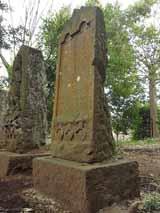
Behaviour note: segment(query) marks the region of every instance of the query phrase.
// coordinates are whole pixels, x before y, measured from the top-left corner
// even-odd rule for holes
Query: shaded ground
[[[38,193],[33,189],[32,176],[26,173],[22,175],[17,175],[8,177],[4,179],[0,179],[0,212],[19,213],[35,212],[36,213],[69,213],[69,211],[64,211],[61,205],[53,200],[47,198],[43,196]],[[148,171],[146,167],[146,174],[141,174],[141,199],[131,200],[126,201],[118,205],[116,203],[113,207],[102,210],[98,213],[160,213],[160,210],[154,211],[151,210],[149,211],[144,210],[142,206],[142,202],[145,195],[154,192],[160,193],[160,179],[156,177],[152,174],[147,173]],[[146,164],[147,159],[140,153],[137,159],[139,161],[145,161],[144,163]],[[154,160],[154,166],[156,163]],[[157,164],[159,163],[157,160]]]
[[[24,190],[32,187],[32,180],[31,176],[23,175],[18,175],[20,176],[16,176],[8,177],[4,179],[0,179],[0,212],[21,212],[25,208],[29,207],[29,206],[23,198],[22,195],[22,191]]]
[[[24,174],[25,175],[21,175],[11,176],[4,179],[0,179],[0,212],[19,213],[35,212],[36,213],[69,213],[68,211],[64,211],[59,203],[56,202],[43,196],[38,193],[33,189],[32,178],[30,175]]]
[[[0,212],[23,213],[31,212],[40,213],[69,213],[69,211],[64,211],[59,203],[58,203],[39,194],[33,189],[32,184],[32,177],[25,174],[26,175],[20,175],[8,177],[4,179],[0,179]],[[133,200],[129,200],[124,202],[119,205],[115,204],[112,208],[108,208],[100,211],[100,213],[146,213],[147,211],[139,210],[136,208],[137,210],[132,212],[132,211],[140,200],[141,199],[139,199]],[[159,188],[159,183],[151,177],[141,177],[141,195],[143,198],[145,194],[150,192],[157,191]],[[153,211],[154,213],[160,213],[160,211]],[[151,210],[147,212],[152,212]]]

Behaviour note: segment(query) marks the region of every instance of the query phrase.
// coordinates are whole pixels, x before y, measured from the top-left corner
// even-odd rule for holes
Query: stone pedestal
[[[0,152],[0,178],[3,178],[9,175],[12,175],[19,174],[27,172],[28,173],[32,173],[32,160],[37,157],[42,157],[51,155],[47,153],[31,154],[20,154],[9,152],[7,152],[3,151],[5,152]]]
[[[139,196],[139,188],[138,167],[137,163],[132,161],[124,161],[126,160],[112,162],[108,163],[96,163],[92,164],[82,163],[54,158],[49,157],[47,158],[37,158],[33,160],[33,174],[34,186],[37,190],[58,201],[62,203],[62,205],[73,213],[96,213],[98,210],[110,205],[121,200],[132,198]]]

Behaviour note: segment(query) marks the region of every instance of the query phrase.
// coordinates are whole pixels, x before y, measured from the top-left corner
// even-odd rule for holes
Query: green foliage
[[[118,136],[120,132],[127,135],[128,131],[133,128],[133,123],[137,115],[137,103],[133,98],[131,101],[131,98],[126,99],[121,97],[113,96],[111,97],[112,103],[111,101],[112,105],[111,107],[112,111],[112,123],[114,131],[115,132],[117,136],[117,140],[118,140]],[[114,100],[112,99],[115,98]]]
[[[156,192],[152,192],[154,193],[147,194],[145,197],[143,203],[144,201],[144,207],[143,207],[145,211],[150,212],[152,212],[156,210],[160,210],[160,194]]]
[[[137,140],[146,139],[144,138],[149,138],[151,137],[150,124],[150,108],[149,104],[139,104],[137,110],[137,111],[133,120],[133,124],[132,128],[133,132],[133,138]],[[158,124],[160,130],[160,108],[158,108]]]
[[[139,69],[147,79],[155,78],[155,80],[159,80],[159,76],[160,56],[160,32],[155,26],[151,25],[150,25],[146,27],[144,22],[144,24],[135,28],[134,27],[135,38],[134,47],[137,57],[137,59],[139,63],[140,66],[141,64],[141,69]]]
[[[100,0],[87,0],[86,5],[87,6],[96,6],[101,7],[101,5],[99,1]]]
[[[130,35],[128,31],[128,27],[126,25],[126,16],[120,8],[119,4],[116,3],[115,5],[107,4],[103,10],[106,26],[107,38],[106,45],[108,49],[108,64],[106,72],[106,86],[108,89],[108,94],[111,104],[112,114],[113,122],[112,120],[114,130],[117,135],[121,132],[127,134],[128,129],[131,128],[132,122],[132,117],[134,116],[138,97],[138,93],[140,92],[140,86],[137,72],[136,68],[134,51],[133,47],[130,42]]]
[[[146,105],[140,105],[138,110],[137,111],[137,115],[135,120],[134,118],[133,134],[133,138],[137,139],[138,140],[146,138],[151,137],[150,132],[150,109],[148,104],[144,104]]]
[[[126,146],[131,146],[129,145],[134,146],[138,146],[136,145],[144,147],[142,146],[146,145],[151,145],[159,143],[157,142],[158,141],[152,138],[146,138],[148,139],[140,140],[133,139],[127,140],[119,140],[117,144],[117,146],[123,147]]]
[[[133,30],[134,26],[136,26],[140,23],[144,21],[144,19],[148,18],[149,16],[150,18],[152,7],[153,6],[160,1],[158,0],[138,0],[140,1],[136,1],[133,5],[129,6],[126,10],[126,19],[128,26],[130,26]]]
[[[138,36],[142,35],[142,42],[147,42],[147,38],[150,43],[154,37],[154,44],[153,46],[153,41],[151,47],[159,47],[158,42],[157,36],[157,32],[151,27],[147,30],[148,32],[144,33],[145,28],[142,23],[146,24],[144,20],[150,16],[152,6],[159,1],[153,0],[145,0],[137,2],[126,10],[122,10],[117,2],[115,5],[107,4],[103,10],[105,19],[107,35],[108,61],[108,67],[106,73],[106,86],[108,89],[111,102],[113,123],[113,127],[116,134],[122,133],[126,134],[128,130],[134,128],[138,115],[138,107],[137,103],[144,98],[143,84],[144,80],[146,84],[146,78],[144,78],[144,73],[141,77],[139,74],[140,69],[141,70],[145,68],[141,61],[140,64],[141,54],[137,55],[135,44],[137,41]],[[142,58],[147,58],[148,62],[151,57],[153,52],[151,48],[149,49],[145,49],[146,53],[151,54],[147,57]],[[141,52],[143,51],[139,49],[140,45],[137,44],[137,49]],[[150,37],[149,39],[143,35],[148,34]],[[157,67],[156,63],[153,62],[152,65]],[[156,57],[160,55],[156,53]],[[148,138],[148,134],[144,133]],[[139,130],[140,132],[143,130]]]
[[[45,19],[43,21],[39,37],[39,46],[42,50],[44,54],[46,65],[47,76],[48,82],[48,89],[49,93],[48,98],[48,117],[49,125],[51,124],[52,116],[53,103],[54,89],[56,69],[57,58],[58,48],[58,43],[60,35],[61,32],[65,24],[69,18],[70,16],[70,9],[69,7],[65,7],[55,14],[51,14]]]
[[[156,25],[150,24],[151,23],[146,24],[146,16],[148,19],[151,15],[151,11],[152,7],[154,4],[159,2],[159,0],[144,0],[144,1],[136,3],[134,6],[139,15],[140,12],[141,14],[141,18],[137,21],[131,25],[130,34],[131,32],[132,38],[132,43],[134,47],[136,57],[137,69],[139,70],[139,74],[141,78],[141,83],[148,86],[149,95],[150,111],[150,115],[149,120],[150,118],[150,123],[152,123],[152,129],[150,129],[150,131],[153,137],[158,137],[159,133],[158,134],[157,117],[157,110],[156,95],[157,91],[156,86],[157,82],[160,82],[160,77],[159,79],[160,74],[159,70],[160,62],[160,32],[158,28],[156,28]],[[138,8],[139,10],[136,9]]]

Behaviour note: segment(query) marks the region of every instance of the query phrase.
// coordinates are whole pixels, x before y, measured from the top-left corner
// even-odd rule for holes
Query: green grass
[[[116,142],[116,145],[118,146],[122,146],[135,145],[133,146],[138,145],[147,145],[158,144],[159,143],[157,139],[149,138],[148,138],[144,140],[132,140],[120,141]]]

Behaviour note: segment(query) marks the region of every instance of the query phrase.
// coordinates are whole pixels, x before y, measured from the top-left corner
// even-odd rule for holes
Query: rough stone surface
[[[8,106],[8,91],[1,89],[0,90],[0,148],[6,147],[5,146],[5,132],[2,130],[4,130],[3,128],[4,120]]]
[[[105,40],[106,42],[105,26],[102,11],[96,7],[83,7],[79,10],[75,10],[71,19],[65,26],[60,39],[59,46],[59,56],[57,69],[56,90],[53,119],[52,150],[53,156],[69,160],[74,160],[80,162],[98,162],[111,157],[113,152],[113,140],[110,121],[110,115],[106,103],[106,99],[104,93],[105,69],[106,63],[106,55]]]
[[[0,89],[0,128],[1,128],[3,123],[6,111],[6,110],[8,107],[7,100],[8,94],[9,93],[5,90]]]
[[[96,213],[100,209],[119,201],[128,198],[134,198],[135,196],[139,196],[139,191],[138,166],[136,162],[121,161],[106,163],[98,163],[92,164],[80,163],[59,159],[48,158],[38,159],[38,158],[33,160],[33,173],[34,187],[39,191],[51,197],[55,198],[65,206],[68,209],[73,213]]]
[[[21,174],[27,172],[27,174],[32,173],[32,160],[37,157],[45,157],[50,155],[49,153],[29,154],[20,154],[8,152],[0,152],[0,178],[3,178],[9,175]]]
[[[12,78],[11,84],[9,92],[9,108],[6,115],[5,119],[5,123],[3,126],[3,131],[5,134],[5,143],[9,151],[24,153],[32,149],[45,143],[46,134],[47,128],[47,109],[45,88],[46,84],[46,76],[44,64],[43,57],[40,51],[36,49],[31,48],[27,46],[22,46],[19,51],[16,57],[13,65]]]

